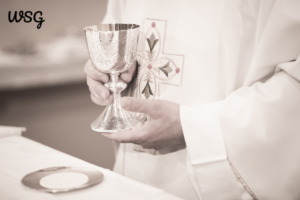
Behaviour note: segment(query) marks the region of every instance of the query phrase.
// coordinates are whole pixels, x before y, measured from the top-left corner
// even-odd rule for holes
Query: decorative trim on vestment
[[[229,163],[235,175],[240,183],[242,184],[244,188],[249,194],[253,199],[254,200],[259,200],[247,184],[243,179],[235,168],[229,160]]]

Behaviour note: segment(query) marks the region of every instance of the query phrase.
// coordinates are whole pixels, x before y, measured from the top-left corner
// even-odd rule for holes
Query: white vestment
[[[113,0],[108,3],[108,10],[103,23],[136,23],[142,25],[137,56],[139,73],[132,85],[134,96],[141,98],[169,100],[180,104],[180,116],[187,147],[164,147],[155,155],[134,151],[134,144],[121,144],[117,156],[115,171],[134,179],[160,188],[185,199],[221,200],[249,199],[272,200],[300,200],[300,57],[300,0],[143,0]]]

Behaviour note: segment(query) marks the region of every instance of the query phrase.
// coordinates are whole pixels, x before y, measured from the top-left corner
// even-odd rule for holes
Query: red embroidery
[[[155,28],[156,26],[155,22],[154,22],[151,24],[152,28]]]

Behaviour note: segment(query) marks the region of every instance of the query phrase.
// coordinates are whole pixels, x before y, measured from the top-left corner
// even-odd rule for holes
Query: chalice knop
[[[130,68],[136,61],[136,57],[140,26],[135,24],[102,24],[86,27],[83,29],[90,57],[93,64],[98,70],[109,75],[109,82],[104,84],[110,91],[113,95],[114,99],[113,103],[107,106],[100,116],[91,124],[91,128],[95,131],[100,132],[115,132],[119,130],[132,128],[143,123],[142,119],[137,118],[134,113],[129,112],[123,109],[120,105],[121,92],[126,88],[127,84],[123,81],[119,79],[119,75]]]

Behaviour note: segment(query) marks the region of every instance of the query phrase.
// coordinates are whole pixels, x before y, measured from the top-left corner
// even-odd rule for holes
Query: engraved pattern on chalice
[[[123,81],[119,79],[119,75],[130,68],[134,63],[136,59],[137,46],[140,28],[139,25],[133,24],[102,24],[84,28],[84,33],[90,57],[94,66],[100,71],[108,74],[110,78],[109,82],[104,84],[114,96],[114,102],[110,105],[108,105],[99,117],[91,124],[91,128],[95,131],[100,132],[115,132],[124,129],[130,129],[136,126],[143,124],[143,120],[135,117],[135,114],[122,109],[120,105],[120,93],[126,88],[127,84]]]

